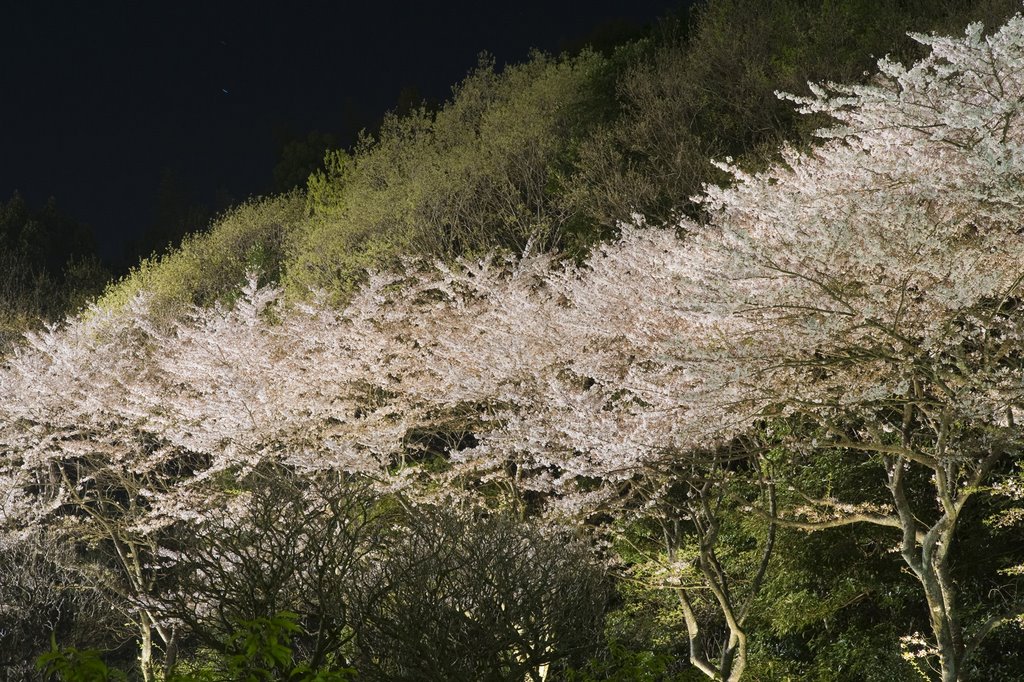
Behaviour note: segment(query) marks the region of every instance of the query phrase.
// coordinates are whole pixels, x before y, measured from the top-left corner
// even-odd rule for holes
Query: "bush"
[[[575,57],[557,59],[536,53],[528,62],[496,72],[492,62],[485,60],[454,91],[453,99],[435,113],[420,108],[403,117],[388,115],[377,138],[364,138],[352,153],[328,153],[325,170],[310,177],[308,195],[313,217],[294,249],[289,282],[302,293],[311,286],[345,292],[358,282],[364,269],[388,265],[405,255],[453,256],[499,248],[520,252],[530,243],[536,250],[561,245],[575,218],[557,198],[575,162],[576,149],[590,128],[611,114],[609,61],[593,52],[584,52]]]
[[[240,503],[211,511],[181,539],[181,548],[168,573],[172,586],[161,595],[155,608],[162,618],[179,624],[183,648],[206,649],[227,656],[237,624],[267,623],[263,620],[283,612],[291,613],[290,643],[299,659],[316,668],[350,659],[354,618],[351,613],[356,577],[366,556],[384,543],[389,517],[387,506],[365,483],[339,473],[300,477],[282,468],[261,467],[237,493]]]
[[[385,681],[515,681],[542,679],[542,671],[579,664],[600,647],[607,590],[604,572],[585,543],[566,532],[547,530],[502,513],[481,517],[445,510],[417,509],[369,572],[362,576],[357,607],[358,667],[363,679]]]
[[[293,192],[279,196],[252,200],[233,209],[214,222],[208,231],[187,236],[178,248],[142,261],[127,277],[109,286],[98,302],[101,307],[116,308],[124,305],[139,292],[145,291],[152,299],[151,309],[158,315],[175,315],[191,304],[205,306],[220,301],[231,301],[245,282],[247,273],[253,271],[258,272],[262,280],[275,281],[280,278],[285,262],[285,246],[290,235],[304,218],[303,195]]]
[[[94,585],[96,578],[79,562],[74,549],[61,543],[54,537],[39,534],[21,538],[0,538],[0,680],[32,679],[33,675],[33,662],[46,648],[46,644],[51,635],[78,647],[96,646],[108,639],[116,639],[122,632],[123,614],[118,613]]]

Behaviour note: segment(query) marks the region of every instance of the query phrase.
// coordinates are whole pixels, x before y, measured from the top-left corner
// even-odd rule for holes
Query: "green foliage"
[[[40,656],[37,661],[37,669],[48,678],[56,677],[60,682],[109,682],[122,681],[127,679],[126,675],[120,671],[110,669],[95,650],[79,650],[73,647],[61,650],[57,645],[55,636],[51,636],[51,647],[50,651]]]
[[[849,527],[812,533],[790,530],[779,534],[776,558],[763,598],[763,604],[754,626],[758,634],[751,652],[751,677],[758,679],[857,680],[912,680],[913,672],[900,656],[899,637],[909,628],[927,626],[919,620],[917,592],[910,578],[900,571],[898,560],[888,549],[896,540],[895,533],[866,527]]]
[[[99,301],[101,307],[121,307],[142,290],[152,297],[153,310],[160,314],[174,315],[189,304],[210,305],[218,301],[230,301],[244,282],[247,272],[256,270],[264,281],[276,281],[280,277],[285,257],[285,246],[289,235],[302,220],[304,213],[303,200],[297,192],[270,198],[254,200],[233,209],[214,222],[209,231],[187,236],[178,248],[142,261],[128,276],[108,287]]]
[[[665,676],[672,658],[664,654],[646,650],[636,651],[617,641],[611,641],[604,655],[591,660],[581,669],[568,671],[566,678],[568,682],[654,682],[673,679]]]
[[[875,55],[913,53],[905,31],[956,28],[978,16],[993,22],[1018,9],[1012,0],[814,0],[708,0],[687,19],[668,19],[648,37],[598,53],[586,50],[570,56],[533,55],[527,62],[498,71],[487,57],[454,89],[451,99],[438,109],[408,106],[386,116],[377,135],[365,135],[352,149],[327,151],[321,168],[308,177],[305,201],[296,193],[250,202],[220,218],[207,233],[186,238],[178,249],[143,261],[128,277],[107,290],[102,303],[115,306],[142,288],[152,292],[160,309],[172,313],[189,301],[207,305],[231,296],[249,265],[258,265],[266,278],[283,280],[291,296],[306,297],[311,289],[328,291],[336,302],[346,299],[369,269],[395,266],[407,257],[450,258],[493,250],[558,249],[575,256],[612,233],[636,211],[657,222],[697,211],[685,202],[706,183],[725,179],[708,160],[729,155],[755,163],[768,158],[781,140],[804,142],[821,122],[798,116],[776,91],[805,92],[807,80],[856,81],[872,64]],[[277,183],[291,187],[331,138],[312,132],[285,145]]]
[[[403,117],[388,115],[376,139],[364,138],[352,153],[330,152],[325,159],[325,170],[310,177],[307,197],[313,217],[293,252],[295,257],[288,279],[293,288],[326,287],[343,293],[359,281],[363,269],[392,264],[401,255],[453,256],[499,248],[520,252],[530,243],[537,249],[560,245],[574,217],[559,200],[564,180],[573,167],[577,148],[589,129],[610,115],[609,61],[586,50],[575,57],[557,59],[536,53],[527,63],[497,71],[487,59],[454,89],[453,98],[435,113],[420,108]]]
[[[227,670],[240,680],[255,681],[275,678],[274,671],[283,670],[292,666],[292,652],[288,645],[292,636],[300,630],[297,621],[298,615],[290,612],[282,612],[269,618],[261,618],[242,622],[240,630],[229,644],[229,650],[235,652],[227,656]]]
[[[299,615],[289,612],[281,612],[275,615],[241,622],[238,630],[229,641],[224,661],[223,679],[239,682],[347,682],[355,678],[357,672],[353,668],[323,669],[314,670],[306,664],[295,662],[291,645],[292,638],[303,631],[297,622]],[[178,678],[173,682],[204,682],[194,678]]]
[[[215,664],[207,668],[189,672],[175,672],[166,677],[166,682],[349,682],[358,676],[354,668],[312,668],[307,664],[295,661],[291,644],[294,637],[302,632],[296,613],[281,612],[274,615],[241,622],[225,644],[225,652]],[[60,682],[115,682],[129,679],[124,672],[108,667],[96,650],[59,649],[54,636],[51,640],[51,650],[39,657],[36,668],[49,678],[55,677]]]

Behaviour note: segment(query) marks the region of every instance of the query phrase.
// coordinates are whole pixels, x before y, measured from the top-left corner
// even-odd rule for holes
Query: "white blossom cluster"
[[[531,475],[529,485],[550,491],[586,477],[615,483],[667,459],[713,446],[745,431],[761,415],[800,411],[869,416],[913,398],[930,409],[998,427],[1021,400],[1021,372],[1011,353],[1021,342],[1020,288],[1024,203],[1022,20],[1018,17],[987,38],[973,25],[963,38],[918,37],[933,53],[909,69],[883,59],[877,81],[865,86],[816,85],[813,98],[795,98],[805,111],[825,112],[839,122],[812,153],[786,151],[785,162],[753,176],[730,166],[736,181],[728,188],[709,187],[700,199],[712,217],[707,225],[684,224],[678,229],[624,227],[618,241],[601,246],[580,266],[557,266],[549,256],[529,256],[512,265],[493,259],[390,276],[377,274],[340,312],[320,303],[285,307],[278,289],[248,283],[235,306],[196,310],[167,329],[151,325],[143,296],[124,311],[94,311],[30,338],[0,373],[5,520],[12,522],[32,505],[13,502],[37,494],[52,500],[92,496],[104,476],[134,479],[144,503],[134,513],[171,519],[188,516],[189,496],[223,471],[247,469],[270,455],[309,469],[336,468],[376,475],[391,471],[408,454],[410,430],[450,429],[461,419],[480,439],[476,448],[449,453],[454,467],[501,470],[511,461]]]

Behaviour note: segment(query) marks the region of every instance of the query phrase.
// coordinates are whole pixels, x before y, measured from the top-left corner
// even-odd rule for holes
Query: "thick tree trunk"
[[[947,491],[945,471],[937,471],[935,475],[939,501],[944,513],[928,529],[922,529],[918,518],[913,512],[905,492],[903,479],[904,463],[899,457],[889,462],[889,485],[902,528],[901,556],[922,586],[929,613],[929,619],[940,667],[941,682],[959,682],[965,649],[959,616],[956,590],[949,572],[949,554],[960,510],[965,500],[951,498]]]
[[[144,682],[152,682],[155,678],[153,655],[152,625],[149,616],[144,610],[140,615],[139,625],[140,635],[140,647],[139,662],[141,672]]]
[[[774,484],[761,477],[762,492],[769,508],[769,522],[757,570],[750,579],[742,598],[733,590],[729,576],[719,561],[715,550],[719,529],[718,509],[723,491],[716,485],[722,485],[720,481],[709,480],[694,489],[695,495],[688,513],[699,546],[697,567],[703,579],[703,587],[709,590],[716,600],[728,631],[728,637],[721,645],[721,653],[716,666],[704,655],[699,623],[686,588],[678,587],[676,591],[684,616],[689,644],[690,662],[710,679],[723,682],[740,682],[747,664],[747,639],[745,621],[760,591],[774,548],[777,511]],[[676,520],[670,524],[663,524],[663,534],[670,562],[675,562],[680,522]]]
[[[745,670],[746,664],[746,634],[741,630],[730,632],[729,641],[722,654],[720,668],[723,679],[727,682],[739,682]]]
[[[690,662],[707,677],[713,680],[721,680],[721,674],[705,659],[700,645],[701,641],[699,624],[685,588],[677,588],[676,591],[684,616],[689,644]]]
[[[725,576],[714,555],[713,550],[706,546],[702,546],[699,561],[699,567],[708,587],[718,602],[722,614],[725,618],[729,633],[727,641],[722,644],[722,651],[717,668],[704,657],[701,648],[699,624],[685,588],[678,588],[677,592],[684,614],[689,642],[691,663],[712,680],[730,682],[738,682],[742,677],[746,664],[747,639],[741,617],[737,615],[737,610],[729,591]],[[751,600],[757,593],[750,595]]]

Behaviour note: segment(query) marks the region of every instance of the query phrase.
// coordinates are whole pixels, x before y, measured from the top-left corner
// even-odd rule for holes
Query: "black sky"
[[[532,47],[554,52],[610,21],[622,19],[638,24],[649,23],[679,5],[673,0],[596,0],[502,3],[480,2],[173,2],[25,1],[0,4],[0,201],[17,189],[34,205],[53,195],[65,212],[92,225],[105,256],[114,256],[150,222],[162,170],[171,169],[201,201],[210,203],[218,190],[238,199],[268,190],[282,130],[297,134],[318,130],[346,134],[353,118],[373,118],[395,105],[400,89],[411,86],[427,97],[445,99],[485,49],[501,63],[521,61]]]

